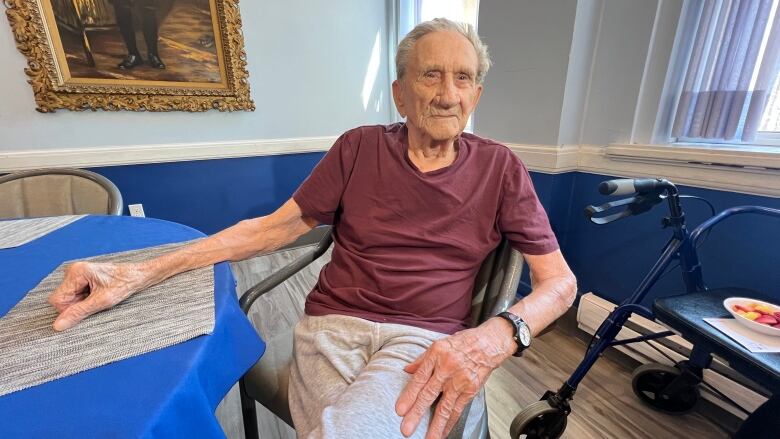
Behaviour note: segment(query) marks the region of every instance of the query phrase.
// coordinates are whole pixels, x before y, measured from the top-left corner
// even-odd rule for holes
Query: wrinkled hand
[[[87,317],[100,311],[110,308],[123,300],[142,287],[143,275],[137,264],[93,263],[85,262],[76,262],[66,268],[63,281],[48,298],[48,302],[56,309],[59,314],[53,324],[54,331],[62,331],[71,328]]]
[[[516,350],[516,345],[512,338],[510,325],[500,319],[491,319],[479,327],[462,331],[434,342],[429,349],[403,370],[413,375],[396,402],[396,413],[403,418],[401,429],[402,434],[407,437],[414,433],[425,413],[441,394],[427,432],[426,439],[442,438],[446,436],[456,424],[463,410],[479,391],[493,371]]]

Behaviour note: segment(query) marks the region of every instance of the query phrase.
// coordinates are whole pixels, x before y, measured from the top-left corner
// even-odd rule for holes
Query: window
[[[477,23],[479,0],[398,0],[396,12],[398,18],[397,23],[397,38],[390,53],[394,55],[396,46],[410,30],[419,23],[436,18],[446,18],[454,21],[468,23],[477,28]],[[473,114],[467,123],[465,131],[472,132],[473,128]],[[390,65],[394,66],[394,59],[391,59]],[[396,120],[401,120],[400,116],[396,115]]]
[[[757,143],[762,144],[772,144],[780,146],[780,73],[775,79],[774,87],[771,90],[757,135]]]
[[[683,28],[683,41],[677,41],[681,46],[687,46],[687,50],[680,50],[686,66],[671,129],[672,140],[678,142],[780,145],[780,98],[778,74],[780,67],[780,0],[744,0],[740,2],[725,0],[688,0],[686,16],[680,20],[690,28]]]
[[[469,23],[476,28],[477,24],[477,12],[478,0],[423,0],[416,2],[419,6],[419,21],[426,21],[440,17],[447,18],[454,21]]]

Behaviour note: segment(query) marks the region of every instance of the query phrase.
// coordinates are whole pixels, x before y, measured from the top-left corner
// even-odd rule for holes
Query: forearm
[[[532,292],[507,310],[512,313],[521,317],[528,325],[533,336],[537,335],[545,328],[566,312],[573,302],[576,295],[576,280],[573,274],[549,277],[543,281],[535,283]],[[500,362],[512,355],[517,348],[517,344],[513,341],[514,327],[504,319],[496,317],[489,319],[480,326],[488,334],[498,340],[504,354]]]
[[[293,241],[302,234],[310,230],[315,224],[301,219],[299,207],[289,200],[285,205],[272,215],[242,221],[233,226],[178,250],[141,263],[139,269],[144,272],[144,286],[153,285],[179,273],[211,265],[225,261],[238,261],[275,250]]]
[[[548,278],[535,284],[531,293],[511,307],[509,311],[523,318],[531,330],[532,335],[536,335],[564,314],[571,306],[576,296],[576,280],[573,275]]]

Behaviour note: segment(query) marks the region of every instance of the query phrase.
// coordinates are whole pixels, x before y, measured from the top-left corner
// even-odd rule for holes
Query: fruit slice
[[[749,307],[744,305],[734,304],[733,306],[735,311],[751,312],[753,309]]]
[[[773,309],[770,307],[765,305],[759,304],[754,307],[754,311],[756,311],[766,315],[773,315]]]
[[[777,319],[776,319],[772,316],[767,315],[763,315],[755,319],[755,322],[763,324],[772,325],[774,325],[778,323]]]
[[[780,311],[774,313],[774,317],[778,319],[779,321],[780,319]]]
[[[755,320],[762,315],[758,312],[752,311],[745,313],[744,317],[750,320]]]

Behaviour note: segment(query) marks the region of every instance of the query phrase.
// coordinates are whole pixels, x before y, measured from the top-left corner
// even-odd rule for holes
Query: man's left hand
[[[434,342],[431,347],[413,362],[403,369],[413,375],[401,393],[396,405],[396,413],[403,418],[401,429],[402,434],[407,437],[411,436],[417,428],[423,416],[436,400],[440,397],[426,435],[425,439],[438,439],[446,436],[458,421],[463,410],[479,391],[493,371],[516,350],[517,346],[512,337],[512,329],[509,323],[499,318],[492,318],[479,327],[462,331]]]

